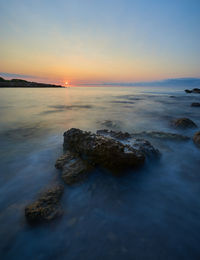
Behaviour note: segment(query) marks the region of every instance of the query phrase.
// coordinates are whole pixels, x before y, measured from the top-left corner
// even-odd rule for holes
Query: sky
[[[108,82],[132,82],[160,80],[165,78],[200,77],[200,0],[77,0],[0,0],[0,75],[30,79],[37,81],[63,84],[67,82],[71,84],[80,84]]]

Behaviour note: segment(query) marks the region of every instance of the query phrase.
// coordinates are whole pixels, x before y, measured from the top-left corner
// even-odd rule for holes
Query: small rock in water
[[[200,131],[196,133],[195,134],[193,138],[194,143],[200,148]]]
[[[191,106],[194,107],[200,107],[200,103],[196,102],[197,103],[192,103]]]
[[[200,89],[199,88],[195,88],[191,90],[186,89],[185,92],[188,93],[196,93],[200,94]]]
[[[79,156],[75,155],[68,151],[56,161],[55,167],[58,169],[62,169],[62,178],[64,181],[66,183],[70,185],[81,181],[85,179],[88,175],[89,172],[92,168],[86,161],[82,160]]]
[[[174,127],[183,129],[192,128],[196,128],[197,126],[193,121],[188,118],[181,118],[174,120],[171,122]]]
[[[59,202],[63,193],[64,188],[63,185],[57,185],[53,187],[44,192],[39,198],[39,199],[25,207],[25,215],[27,219],[30,223],[36,223],[44,221],[49,221],[61,215],[62,214],[62,210]]]

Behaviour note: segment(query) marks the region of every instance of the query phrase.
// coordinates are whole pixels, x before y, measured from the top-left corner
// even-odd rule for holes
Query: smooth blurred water
[[[64,89],[0,89],[0,231],[0,259],[68,259],[72,260],[117,259],[200,259],[200,202],[200,150],[194,146],[192,141],[176,143],[164,140],[150,140],[162,153],[161,161],[149,162],[141,169],[118,178],[96,169],[85,182],[71,187],[65,186],[65,192],[61,202],[64,209],[63,217],[49,224],[32,227],[27,224],[24,215],[24,206],[38,197],[38,193],[60,180],[60,172],[54,168],[55,161],[62,153],[63,132],[69,128],[74,127],[93,131],[106,128],[131,132],[148,130],[165,131],[184,134],[192,137],[196,130],[176,130],[170,127],[170,120],[177,117],[189,117],[200,127],[200,108],[190,107],[190,103],[200,101],[200,96],[193,94],[185,94],[183,88],[105,87],[76,87]]]

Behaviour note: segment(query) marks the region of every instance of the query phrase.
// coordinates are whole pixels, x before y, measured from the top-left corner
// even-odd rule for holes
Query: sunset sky
[[[87,83],[148,81],[167,78],[186,77],[200,77],[200,0],[72,0],[0,0],[0,73],[10,73],[6,75],[16,74],[27,79],[63,84],[67,81],[72,84]]]

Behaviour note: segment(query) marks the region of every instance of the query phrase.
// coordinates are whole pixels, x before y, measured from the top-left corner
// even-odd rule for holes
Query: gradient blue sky
[[[165,78],[186,77],[200,77],[200,0],[76,0],[39,0],[0,0],[0,33],[1,37],[0,46],[0,72],[5,73],[29,75],[41,80],[61,83],[67,81],[74,83],[125,82],[157,80]]]

